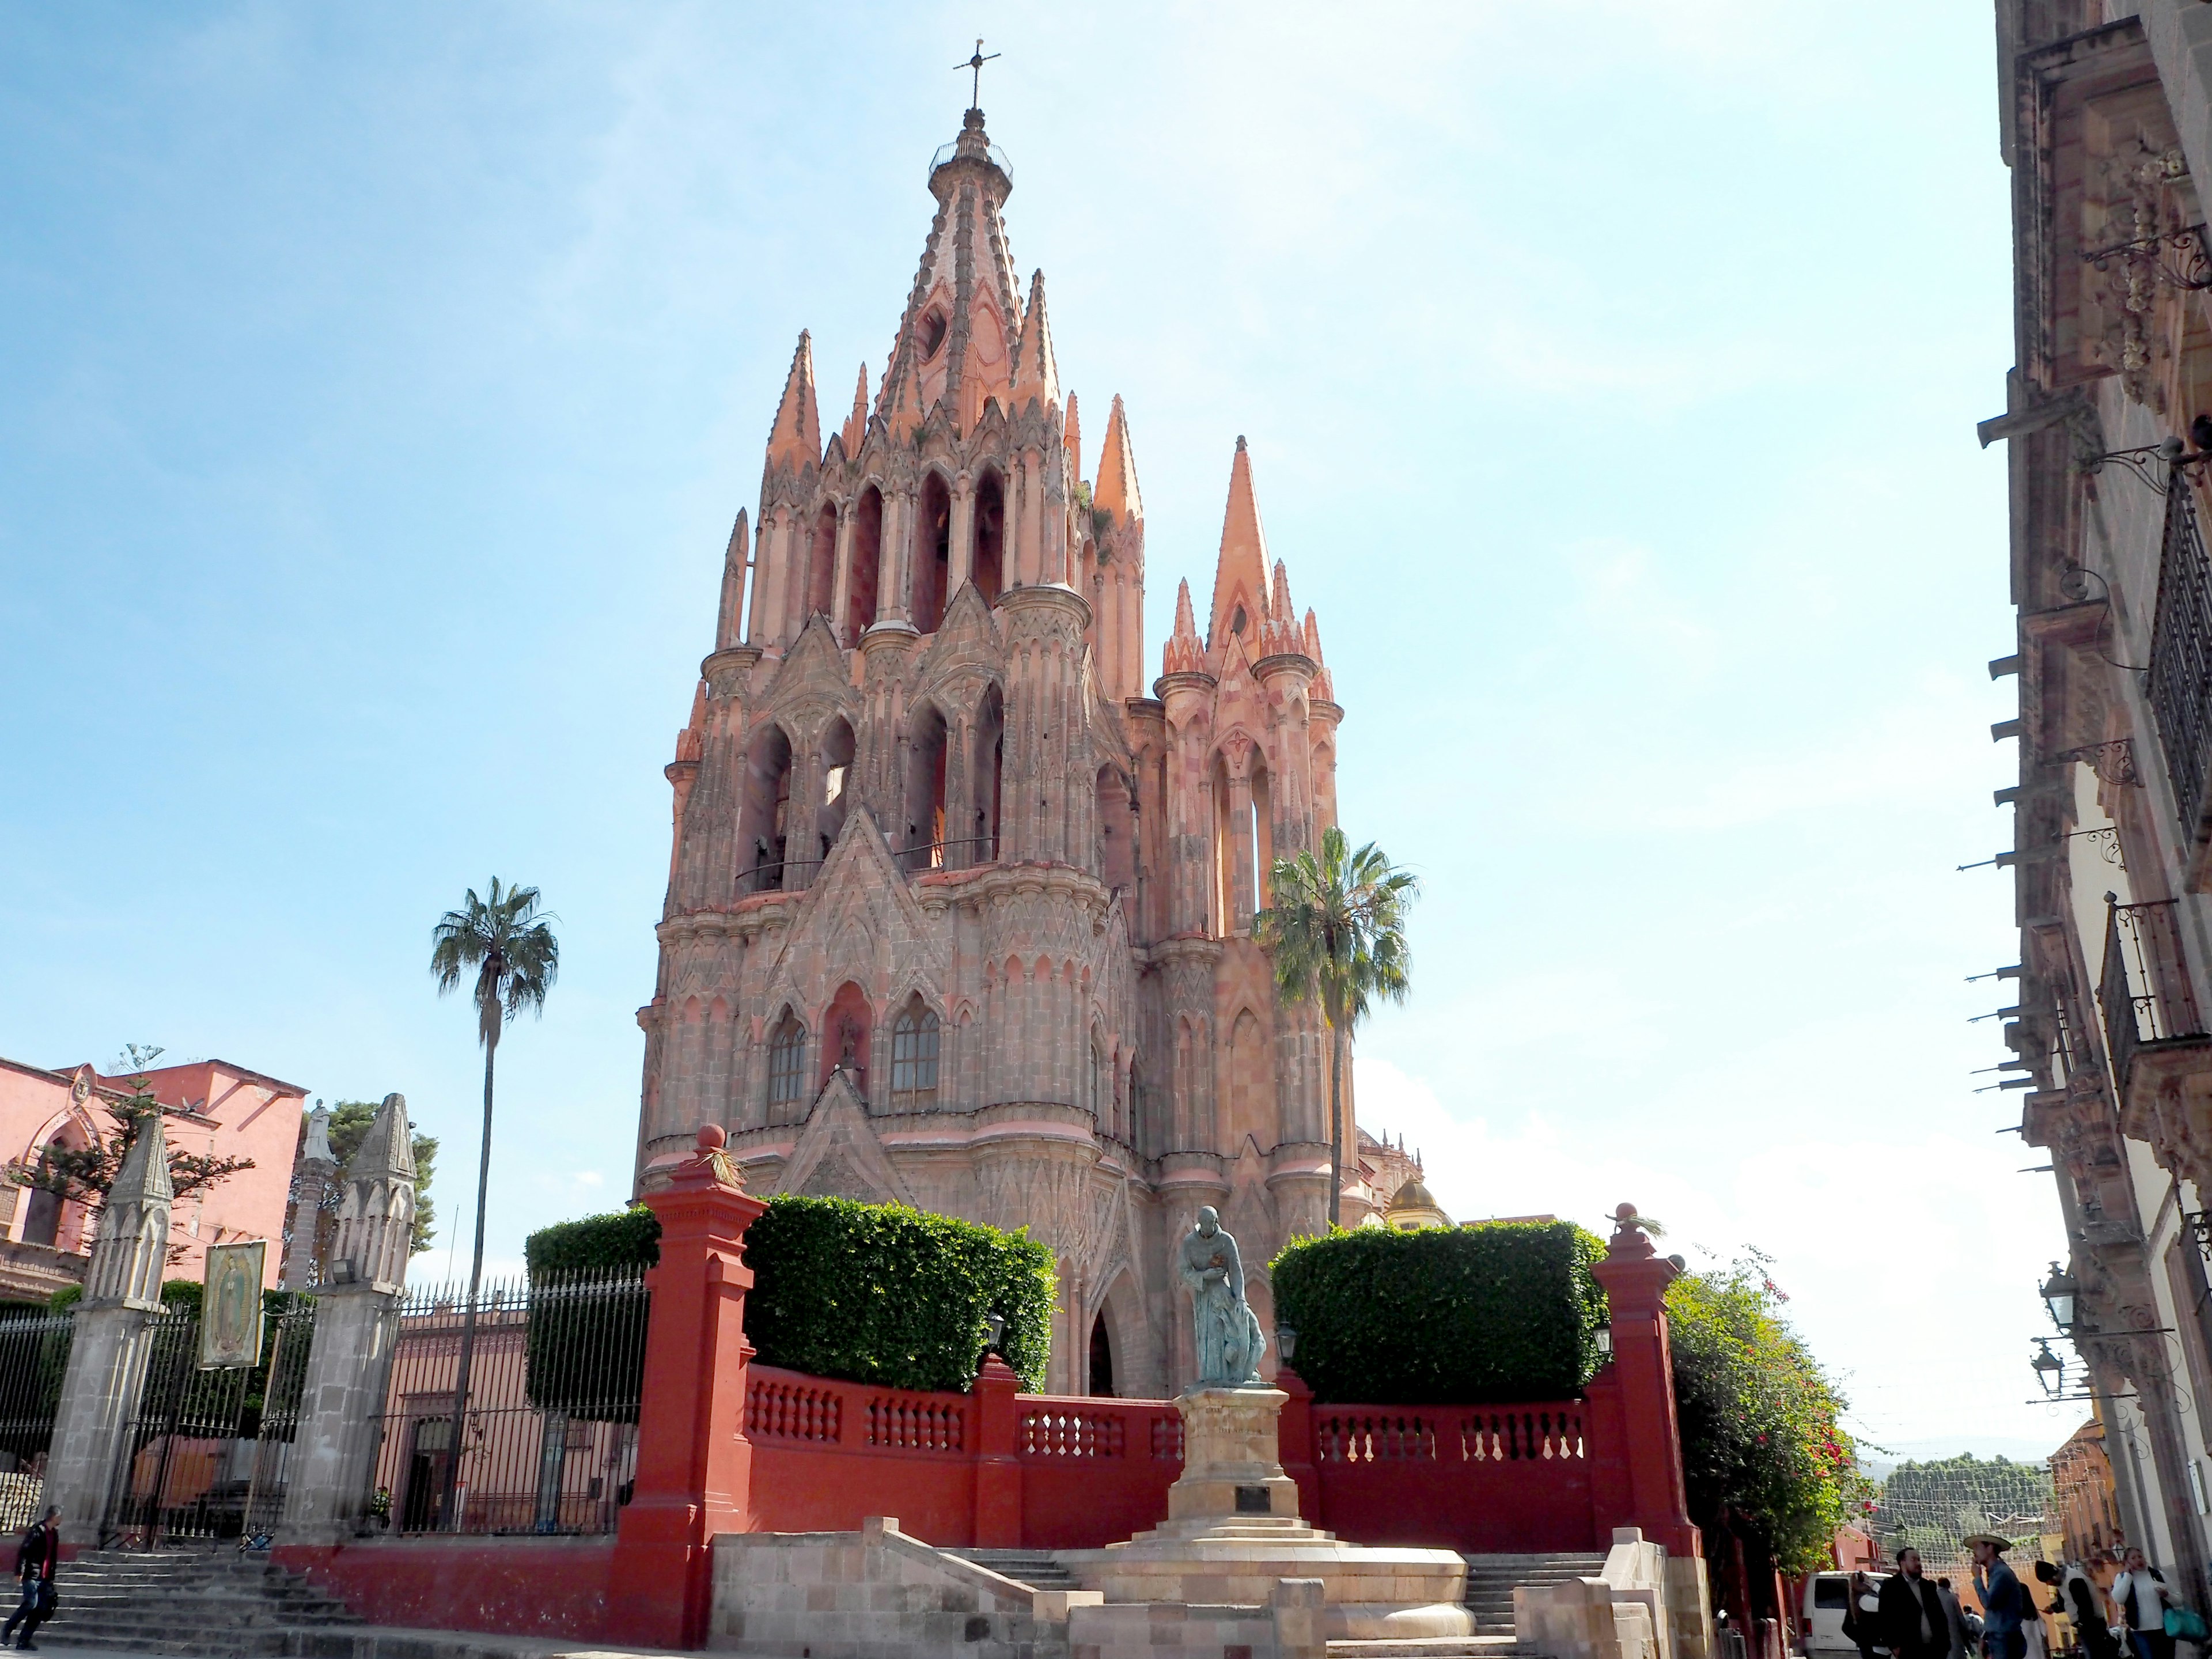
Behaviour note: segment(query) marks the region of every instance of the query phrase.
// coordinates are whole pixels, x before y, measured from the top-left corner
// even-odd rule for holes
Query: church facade
[[[810,337],[802,333],[771,428],[757,513],[740,513],[726,555],[717,629],[672,764],[674,841],[653,1000],[638,1015],[647,1036],[637,1180],[709,1121],[721,1125],[750,1188],[897,1201],[1009,1228],[1024,1226],[1054,1251],[1060,1300],[1049,1388],[1058,1392],[1162,1395],[1194,1375],[1187,1297],[1169,1271],[1175,1243],[1209,1204],[1241,1242],[1252,1304],[1272,1330],[1266,1263],[1291,1236],[1323,1227],[1330,1169],[1327,1032],[1315,1009],[1279,1003],[1250,928],[1272,859],[1311,846],[1334,817],[1338,706],[1311,612],[1294,610],[1285,564],[1269,562],[1245,441],[1237,439],[1210,606],[1201,616],[1184,580],[1156,678],[1146,681],[1146,521],[1127,415],[1114,398],[1093,477],[1085,478],[1076,396],[1060,383],[1040,271],[1021,289],[1002,216],[1012,179],[974,109],[929,175],[936,210],[888,363],[871,398],[866,366],[843,426],[823,434]],[[1346,1067],[1344,1220],[1354,1224],[1382,1201],[1364,1182]]]

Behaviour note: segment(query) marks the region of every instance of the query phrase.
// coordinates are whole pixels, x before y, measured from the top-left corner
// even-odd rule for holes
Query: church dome
[[[1437,1209],[1436,1200],[1417,1175],[1410,1178],[1399,1187],[1386,1208],[1389,1211],[1406,1209]]]

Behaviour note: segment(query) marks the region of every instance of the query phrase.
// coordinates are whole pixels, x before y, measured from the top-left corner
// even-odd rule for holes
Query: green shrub
[[[987,1315],[996,1310],[1007,1320],[1001,1352],[1031,1390],[1042,1387],[1049,1350],[1054,1291],[1050,1251],[1025,1236],[899,1206],[777,1194],[744,1236],[744,1255],[757,1279],[746,1304],[746,1334],[762,1363],[826,1376],[917,1389],[964,1390],[975,1374],[988,1336]],[[540,1303],[532,1293],[530,1389],[533,1403],[583,1416],[635,1399],[643,1364],[644,1319],[610,1302]],[[623,1212],[560,1224],[532,1235],[525,1249],[534,1286],[567,1274],[657,1262],[659,1221],[641,1205]]]
[[[551,1225],[529,1236],[525,1245],[530,1285],[526,1342],[526,1389],[533,1406],[590,1421],[635,1422],[637,1418],[649,1318],[649,1292],[617,1276],[658,1263],[659,1223],[649,1209],[637,1204],[623,1211]]]
[[[1032,1392],[1042,1387],[1049,1350],[1054,1292],[1051,1252],[1026,1236],[896,1206],[868,1205],[840,1199],[778,1195],[746,1235],[746,1256],[757,1279],[747,1304],[746,1329],[763,1363],[824,1376],[914,1389],[964,1390],[976,1372],[988,1337],[987,1316],[995,1310],[1006,1320],[1001,1354]]]
[[[1293,1241],[1272,1263],[1278,1320],[1298,1334],[1293,1368],[1322,1400],[1376,1404],[1476,1403],[1558,1399],[1578,1395],[1599,1364],[1596,1330],[1605,1322],[1605,1299],[1590,1268],[1606,1249],[1595,1236],[1569,1222],[1492,1224],[1406,1232],[1370,1227]]]

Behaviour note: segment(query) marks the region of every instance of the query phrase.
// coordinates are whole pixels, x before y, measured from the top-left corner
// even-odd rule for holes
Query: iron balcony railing
[[[968,851],[970,864],[981,864],[993,862],[994,839],[988,836],[936,842],[908,848],[894,855],[900,869],[908,874],[920,874],[951,866],[955,851]]]
[[[2169,482],[2150,657],[2146,685],[2185,840],[2193,841],[2203,809],[2209,747],[2212,747],[2212,568],[2196,511],[2192,483],[2178,471]]]
[[[2136,1056],[2143,1044],[2206,1035],[2190,981],[2178,926],[2177,900],[2123,905],[2108,895],[2108,926],[2103,969],[2098,993],[2115,1087],[2124,1092]]]

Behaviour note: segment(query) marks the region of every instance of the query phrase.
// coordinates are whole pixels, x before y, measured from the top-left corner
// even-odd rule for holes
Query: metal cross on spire
[[[971,93],[971,107],[980,108],[980,72],[983,64],[998,58],[1000,53],[983,54],[981,49],[985,41],[980,36],[975,41],[975,51],[971,58],[956,68],[964,67],[971,69],[973,76]]]

